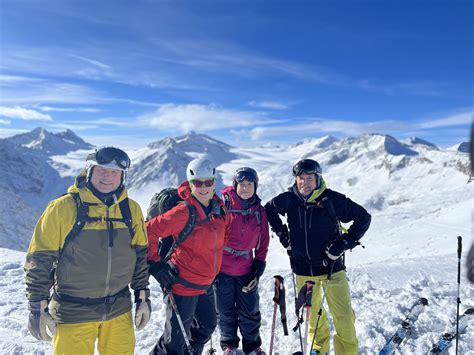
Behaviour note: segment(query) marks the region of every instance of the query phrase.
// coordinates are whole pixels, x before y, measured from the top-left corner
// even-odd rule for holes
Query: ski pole
[[[295,302],[295,306],[297,303],[297,294],[295,278],[295,275],[292,271],[292,276],[293,286],[295,297],[294,296]],[[303,351],[303,344],[301,331],[301,327],[299,327],[299,322],[298,324],[299,337],[300,341],[301,351]],[[299,310],[296,315],[299,319]],[[294,327],[293,330],[294,331],[295,331]]]
[[[323,293],[318,312],[318,315],[316,323],[312,341],[311,344],[310,353],[312,350],[316,339],[317,331],[318,327],[321,316],[322,316],[323,304],[326,297],[326,294],[329,282],[330,281],[334,265],[334,262],[331,262],[325,285],[323,289]]]
[[[168,291],[168,294],[171,305],[174,311],[180,327],[182,333],[184,338],[187,349],[189,353],[189,354],[193,354],[193,349],[191,345],[188,337],[183,323],[176,304],[173,293],[170,291]]]
[[[216,296],[217,290],[217,278],[216,278],[211,286],[213,290],[213,294],[215,309],[217,319],[219,320],[219,314],[217,306],[217,294]],[[212,336],[213,338],[214,330],[212,335],[211,333],[210,344],[210,349],[208,350],[208,354],[211,355],[216,354],[216,352],[217,352],[215,348],[213,348],[213,341]]]
[[[457,237],[458,241],[458,246],[457,250],[458,260],[458,275],[457,280],[458,284],[457,295],[457,310],[456,331],[456,349],[455,353],[458,354],[458,350],[459,330],[459,306],[461,302],[460,297],[460,282],[461,262],[462,242],[462,238],[463,237],[459,236]]]
[[[274,276],[274,294],[273,301],[274,303],[272,320],[271,335],[270,340],[269,351],[269,355],[273,355],[273,344],[275,332],[276,320],[277,308],[278,306],[279,296],[280,280],[281,276]]]
[[[305,333],[304,331],[304,345],[303,354],[306,354],[307,347],[308,343],[307,339],[308,335],[309,323],[312,305],[312,297],[313,287],[316,283],[313,281],[306,281],[306,285],[307,289],[305,306],[304,307],[306,310]]]

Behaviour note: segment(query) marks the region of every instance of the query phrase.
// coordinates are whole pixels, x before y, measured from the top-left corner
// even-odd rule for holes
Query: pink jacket
[[[232,186],[230,186],[222,190],[224,202],[227,198],[226,206],[230,206],[229,210],[230,220],[230,228],[227,228],[226,234],[227,243],[224,249],[221,272],[234,276],[241,276],[250,273],[252,264],[254,258],[260,260],[264,261],[267,255],[269,243],[269,230],[266,212],[260,202],[260,200],[257,196],[257,203],[250,207],[244,214],[237,212],[232,212],[232,210],[239,211],[243,211],[238,197]]]

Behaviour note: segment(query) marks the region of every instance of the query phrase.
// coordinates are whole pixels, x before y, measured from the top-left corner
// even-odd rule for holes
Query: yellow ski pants
[[[105,321],[70,324],[58,324],[53,340],[54,355],[83,355],[94,354],[96,340],[98,340],[97,345],[98,352],[102,355],[123,354],[133,354],[135,346],[135,338],[131,312],[127,312],[115,318]]]
[[[355,326],[355,315],[351,305],[351,295],[345,271],[340,271],[332,274],[328,284],[326,295],[326,301],[332,316],[337,334],[334,337],[334,348],[337,355],[358,355],[358,344]],[[304,285],[305,281],[310,280],[316,282],[313,289],[312,304],[309,326],[309,337],[308,341],[310,346],[314,334],[318,312],[321,302],[324,287],[327,279],[327,275],[315,276],[306,276],[296,275],[296,285],[298,290]],[[312,350],[317,350],[321,353],[329,353],[330,345],[330,333],[328,320],[326,312],[323,306],[322,316],[319,321],[315,343]]]

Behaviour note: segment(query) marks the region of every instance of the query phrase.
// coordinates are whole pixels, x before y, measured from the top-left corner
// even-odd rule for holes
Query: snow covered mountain
[[[70,169],[70,165],[54,161],[57,156],[65,157],[79,149],[91,149],[92,145],[85,142],[69,130],[55,134],[49,132],[41,128],[37,128],[30,132],[0,140],[0,162],[3,168],[2,177],[0,181],[0,192],[2,196],[2,202],[0,206],[0,246],[24,251],[27,247],[36,221],[50,200],[64,193],[73,180],[76,172],[68,174],[64,174],[64,169]]]
[[[92,144],[87,143],[72,131],[68,129],[65,131],[57,133],[52,133],[40,127],[26,133],[17,135],[9,138],[5,138],[5,141],[28,148],[41,151],[48,155],[64,155],[69,152],[81,149],[86,149],[88,150],[93,148]]]
[[[192,158],[206,154],[217,162],[221,184],[230,184],[234,170],[241,166],[252,166],[258,171],[260,179],[258,192],[264,203],[294,183],[290,168],[300,158],[313,158],[321,163],[328,187],[339,191],[366,207],[373,216],[371,227],[363,240],[366,249],[358,248],[347,254],[348,276],[351,282],[361,354],[376,354],[398,325],[413,301],[420,296],[428,297],[430,304],[418,320],[413,338],[409,339],[402,352],[408,354],[426,353],[437,336],[444,331],[455,315],[456,281],[456,236],[464,236],[464,252],[468,247],[471,234],[471,214],[474,197],[472,183],[467,183],[470,175],[469,155],[458,151],[441,149],[419,138],[414,138],[401,142],[392,137],[379,134],[368,134],[341,140],[330,137],[307,139],[294,145],[275,147],[242,148],[232,147],[205,135],[193,133],[175,138],[167,138],[150,144],[144,148],[129,152],[132,159],[132,168],[128,177],[131,197],[137,200],[145,212],[152,194],[164,187],[175,186],[185,178],[185,167]],[[25,250],[38,217],[48,201],[62,194],[82,167],[89,148],[59,153],[54,148],[34,149],[35,143],[18,137],[0,140],[0,160],[5,169],[0,184],[3,199],[0,205],[0,274],[2,278],[0,291],[0,321],[0,353],[11,354],[36,353],[51,353],[51,344],[36,342],[26,330],[27,311],[24,296],[22,266],[25,254],[10,249]],[[286,279],[289,325],[293,326],[296,320],[291,310],[294,296],[287,257],[277,239],[273,238],[270,243],[267,269],[260,283],[263,346],[268,347],[272,314],[272,275],[281,273]],[[137,335],[137,354],[148,354],[163,326],[163,306],[158,285],[152,280],[153,314],[151,324]],[[298,349],[299,341],[296,332],[285,338],[277,325],[276,353],[287,354]],[[463,275],[461,293],[462,307],[473,306],[473,286],[467,284]],[[474,344],[469,334],[463,334],[460,343],[460,353],[474,353]],[[218,342],[217,330],[214,336],[214,347]]]
[[[139,201],[145,211],[153,193],[165,187],[176,186],[185,179],[185,166],[195,157],[206,155],[216,162],[220,176],[218,188],[231,182],[233,172],[237,167],[247,165],[255,167],[260,175],[259,194],[265,202],[292,184],[291,167],[299,158],[315,158],[321,163],[328,185],[347,193],[356,200],[366,205],[373,212],[382,212],[400,216],[399,208],[412,208],[418,199],[425,200],[436,190],[445,192],[444,201],[435,200],[430,207],[434,211],[451,200],[455,204],[465,199],[464,190],[472,187],[466,183],[470,170],[467,154],[441,149],[417,137],[403,143],[390,136],[378,134],[368,134],[342,140],[331,137],[305,140],[294,145],[278,147],[235,148],[206,135],[191,133],[177,138],[168,138],[151,143],[147,147],[129,152],[132,159],[132,166],[128,176],[128,184],[131,196]],[[4,177],[0,183],[0,188],[5,197],[0,220],[0,246],[21,250],[25,250],[36,220],[48,201],[64,193],[84,164],[84,158],[92,147],[70,131],[54,134],[38,128],[28,133],[0,140],[0,157],[5,168]],[[457,184],[461,186],[458,193],[451,193]],[[446,176],[443,185],[436,179],[442,176]],[[13,220],[17,227],[14,231],[10,226]],[[445,182],[456,181],[450,184]]]

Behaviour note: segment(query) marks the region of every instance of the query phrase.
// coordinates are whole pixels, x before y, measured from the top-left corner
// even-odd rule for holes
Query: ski
[[[440,354],[450,346],[452,340],[456,338],[456,321],[454,321],[450,328],[455,328],[450,332],[444,333],[440,339],[433,345],[431,351],[427,354]],[[470,318],[474,313],[474,308],[469,308],[460,316],[459,321],[459,334],[463,333],[467,327]]]
[[[407,317],[403,320],[401,324],[395,333],[387,342],[383,348],[378,355],[388,355],[393,353],[407,337],[411,335],[413,325],[416,321],[426,305],[428,305],[428,300],[425,298],[420,298],[415,302],[411,308]]]

